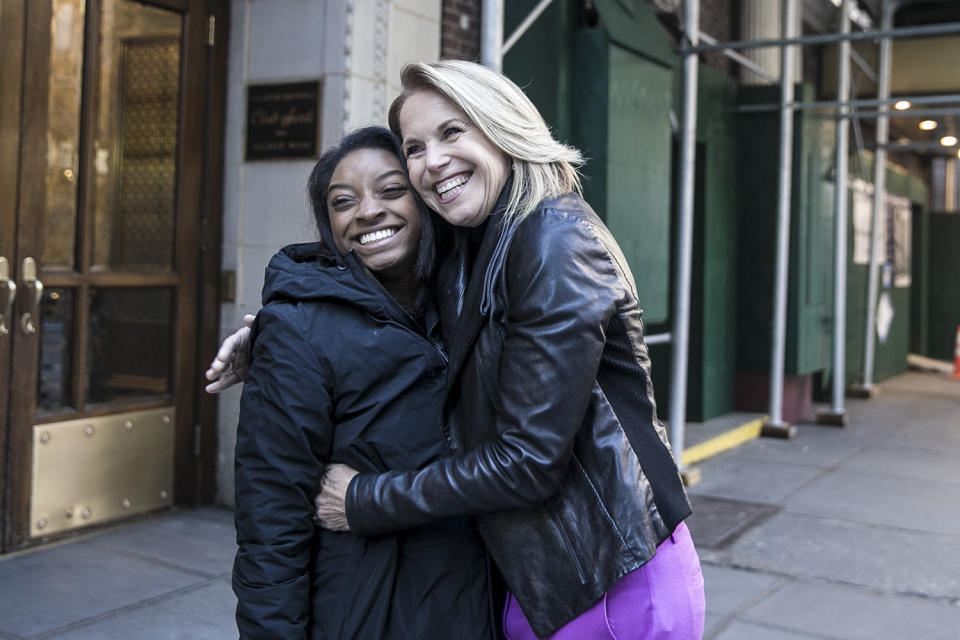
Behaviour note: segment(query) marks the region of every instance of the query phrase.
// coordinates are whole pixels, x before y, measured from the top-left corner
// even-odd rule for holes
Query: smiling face
[[[331,229],[335,245],[343,255],[353,249],[359,258],[382,282],[388,280],[415,280],[415,268],[421,232],[421,215],[409,183],[398,158],[384,149],[368,148],[350,152],[337,165],[332,175],[326,197]]]
[[[399,122],[411,183],[427,204],[446,220],[456,226],[474,227],[480,225],[490,214],[507,180],[509,172],[509,161],[506,155],[490,142],[460,109],[438,92],[431,90],[419,90],[407,97],[399,112]]]

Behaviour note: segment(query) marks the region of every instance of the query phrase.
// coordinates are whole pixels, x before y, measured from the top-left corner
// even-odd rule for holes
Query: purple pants
[[[704,584],[698,556],[685,523],[680,523],[671,536],[658,546],[656,554],[648,563],[626,575],[609,589],[600,601],[549,636],[550,640],[700,640],[703,634],[705,610]],[[513,595],[508,592],[503,617],[504,634],[508,640],[533,640],[537,638]]]

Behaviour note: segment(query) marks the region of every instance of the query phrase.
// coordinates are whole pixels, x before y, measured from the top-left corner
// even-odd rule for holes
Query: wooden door
[[[199,435],[197,431],[197,349],[204,239],[201,234],[211,199],[203,186],[203,172],[211,167],[207,118],[210,66],[207,2],[201,0],[0,0],[2,98],[0,102],[0,151],[17,162],[4,162],[0,174],[0,256],[5,257],[10,284],[3,281],[4,261],[0,260],[0,310],[10,307],[0,331],[0,392],[6,485],[2,489],[3,549],[8,550],[196,498]]]

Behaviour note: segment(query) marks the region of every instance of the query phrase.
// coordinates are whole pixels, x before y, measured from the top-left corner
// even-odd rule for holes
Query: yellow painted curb
[[[682,456],[682,465],[688,465],[693,464],[738,446],[752,439],[757,438],[760,434],[762,426],[767,419],[767,415],[756,419],[723,433],[697,445],[684,450]]]

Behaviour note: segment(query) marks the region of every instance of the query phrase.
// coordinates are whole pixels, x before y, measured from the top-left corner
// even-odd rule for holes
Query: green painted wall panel
[[[571,85],[576,88],[572,96],[570,141],[584,154],[587,161],[582,169],[584,197],[602,218],[606,218],[608,173],[607,127],[609,103],[609,93],[607,89],[609,74],[608,38],[601,28],[589,29],[578,29],[575,36],[574,57],[578,62],[572,70]]]
[[[583,169],[585,197],[608,224],[624,250],[637,282],[648,332],[669,331],[672,236],[677,178],[669,111],[678,112],[679,59],[670,47],[646,0],[637,3],[597,3],[602,18],[598,27],[588,27],[579,20],[582,4],[568,0],[556,0],[504,60],[504,71],[525,89],[559,137],[579,147],[589,160]],[[700,75],[698,137],[699,149],[692,310],[688,414],[691,420],[703,420],[732,410],[736,354],[737,218],[739,208],[737,188],[736,80],[701,64]],[[668,401],[670,346],[651,348],[658,400]],[[505,31],[510,32],[536,2],[524,0],[505,5]],[[561,49],[569,47],[565,61]]]
[[[547,123],[560,139],[568,138],[566,94],[567,77],[569,66],[568,59],[571,33],[567,13],[568,0],[556,0],[544,11],[504,57],[502,63],[503,72],[522,88],[541,113]],[[504,5],[504,34],[510,34],[536,5],[536,0],[513,0]]]
[[[829,122],[806,113],[798,113],[794,119],[793,176],[791,200],[790,262],[788,280],[785,373],[789,375],[805,375],[828,367],[832,293],[832,247],[833,209],[831,184],[824,179],[830,160],[834,131]],[[779,132],[779,113],[743,114],[739,120],[741,212],[739,220],[738,273],[740,284],[738,292],[738,371],[769,373],[772,332],[777,223]],[[741,87],[740,100],[744,104],[778,102],[779,95],[777,87]],[[811,87],[799,86],[797,100],[812,100]]]
[[[729,160],[737,156],[736,119],[735,111],[738,85],[733,79],[702,64],[699,68],[697,146],[698,155],[693,276],[691,296],[691,341],[688,390],[688,414],[691,420],[703,421],[733,410],[736,350],[736,218],[738,213],[737,166]]]
[[[607,133],[607,193],[606,222],[624,251],[637,283],[647,323],[664,322],[669,316],[670,233],[671,133],[669,118],[673,78],[671,70],[615,45],[609,47],[609,99]]]
[[[893,309],[893,317],[886,341],[881,343],[875,331],[873,336],[875,353],[873,380],[878,382],[905,371],[907,367],[906,359],[912,344],[923,339],[917,335],[912,319],[919,316],[913,305],[922,303],[924,297],[922,281],[927,275],[922,271],[911,274],[915,281],[908,287],[879,287],[878,296],[886,293]],[[848,233],[851,244],[848,253],[846,356],[846,382],[852,384],[863,382],[864,344],[868,287],[867,276],[868,266],[853,263],[853,223],[851,219]],[[913,230],[923,226],[927,215],[926,210],[927,188],[920,180],[910,175],[900,167],[888,166],[885,179],[888,193],[912,199]],[[865,153],[860,159],[868,175],[873,175],[873,154]],[[915,269],[919,256],[914,255],[912,268]],[[931,288],[930,301],[935,297]],[[915,251],[918,245],[915,241],[913,245]]]
[[[664,322],[669,316],[670,241],[670,175],[671,137],[669,117],[673,87],[673,70],[612,42],[607,28],[586,28],[580,24],[581,3],[559,0],[550,5],[504,59],[504,72],[523,88],[560,139],[569,141],[583,150],[589,161],[583,170],[587,200],[605,220],[624,251],[637,282],[647,322]],[[623,29],[625,20],[640,29],[659,28],[648,7],[641,4],[616,20],[617,29]],[[505,32],[510,32],[537,3],[531,0],[507,3],[505,10]]]
[[[960,323],[960,250],[960,213],[935,213],[930,215],[929,258],[930,256],[929,325],[929,356],[953,362],[954,345],[957,327]]]
[[[910,352],[922,355],[929,356],[929,334],[930,300],[930,250],[929,246],[931,213],[915,202],[913,206],[912,233],[912,276]],[[911,189],[912,194],[916,189]]]
[[[786,368],[792,375],[804,375],[830,367],[831,333],[833,311],[834,197],[834,183],[824,177],[835,162],[835,126],[831,122],[816,118],[802,117],[800,148],[796,150],[795,160],[798,164],[793,196],[793,210],[791,220],[791,252],[793,257],[790,270],[789,285],[792,294],[788,298],[788,333],[792,332],[796,339],[789,341],[786,356]]]
[[[648,0],[593,0],[611,41],[624,48],[665,66],[673,66],[678,59],[673,46],[656,19],[653,8]]]

